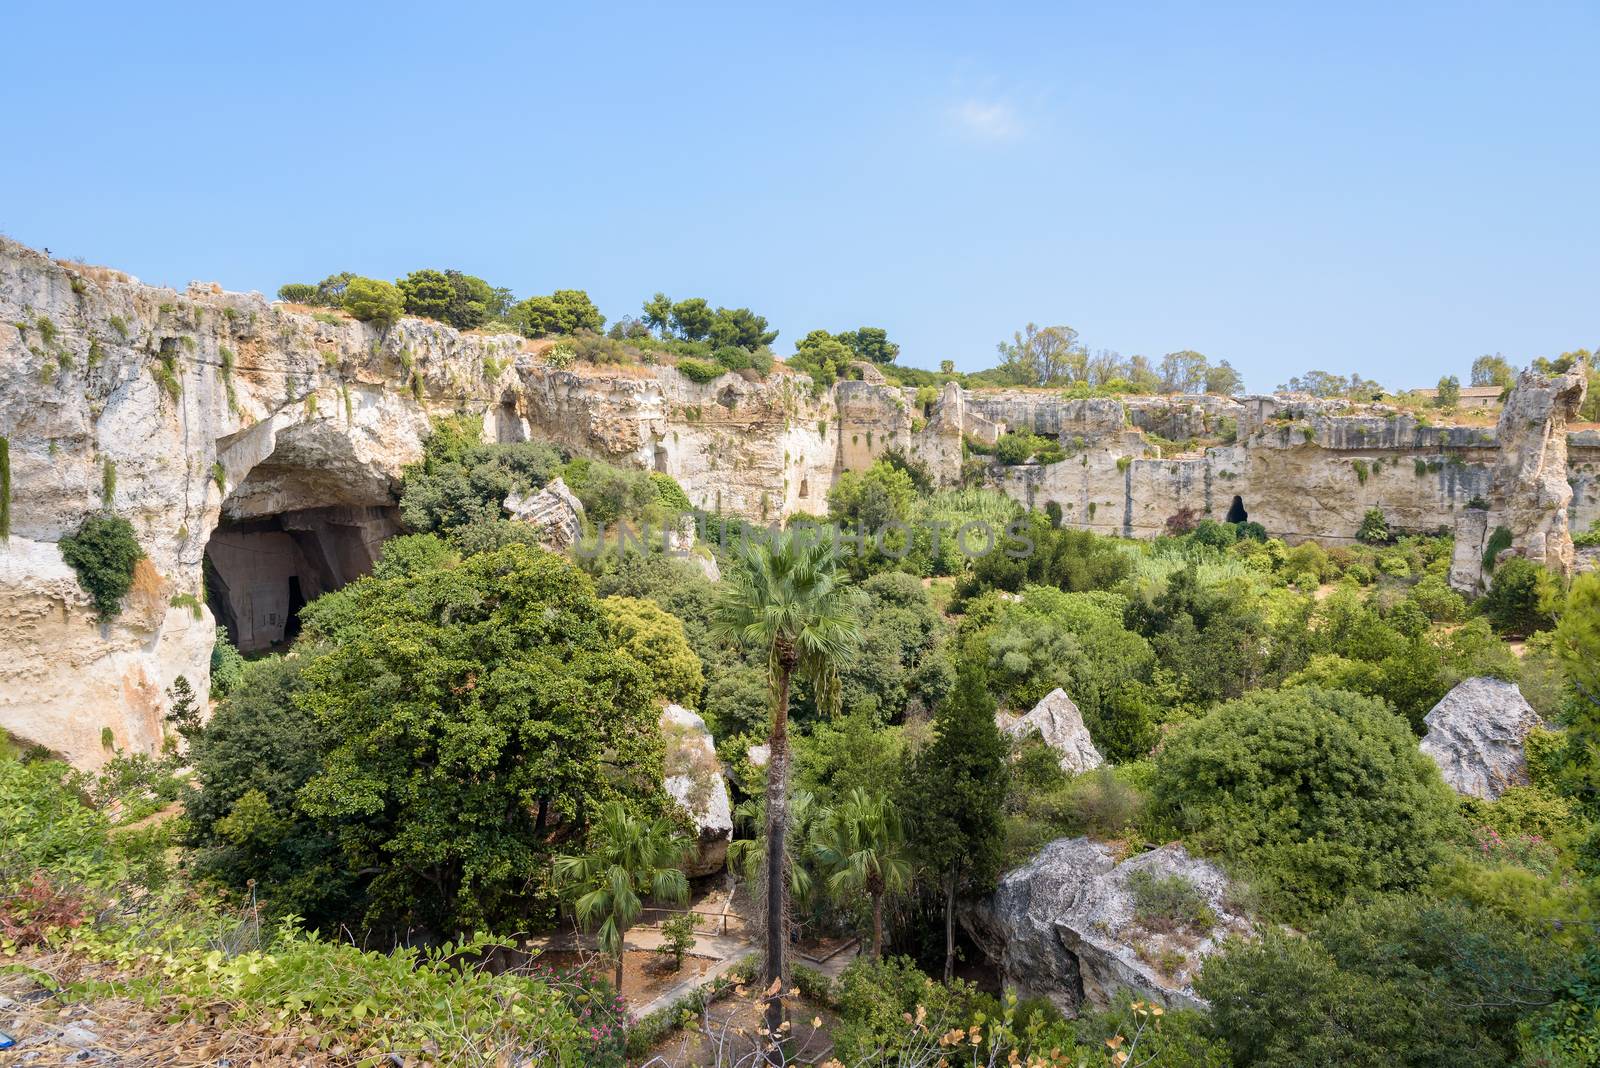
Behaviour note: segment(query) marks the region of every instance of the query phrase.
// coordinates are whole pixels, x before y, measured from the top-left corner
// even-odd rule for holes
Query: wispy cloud
[[[954,105],[949,109],[948,118],[953,128],[965,136],[989,142],[1004,142],[1016,140],[1025,133],[1025,123],[1015,108],[1005,101],[970,98]]]

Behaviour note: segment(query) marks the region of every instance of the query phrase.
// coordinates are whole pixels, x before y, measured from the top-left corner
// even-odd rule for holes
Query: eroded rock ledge
[[[826,494],[841,471],[864,468],[892,447],[919,459],[946,485],[960,479],[964,438],[991,443],[1009,428],[1056,435],[1069,452],[1064,462],[993,470],[994,484],[1034,508],[1057,504],[1069,525],[1129,536],[1154,535],[1182,507],[1221,520],[1242,510],[1277,536],[1349,541],[1367,507],[1382,506],[1398,530],[1464,529],[1458,582],[1475,586],[1482,544],[1500,524],[1512,531],[1514,549],[1563,569],[1573,564],[1568,528],[1600,516],[1600,434],[1565,430],[1582,394],[1581,374],[1553,380],[1524,376],[1498,428],[1422,427],[1404,413],[1345,413],[1340,405],[1294,396],[1066,400],[1052,391],[965,391],[951,382],[934,397],[880,383],[848,380],[818,393],[805,376],[729,374],[701,385],[664,366],[553,368],[522,338],[462,333],[434,322],[406,318],[388,330],[194,282],[183,292],[142,284],[115,271],[60,262],[0,239],[0,436],[8,440],[12,494],[9,535],[0,554],[0,726],[90,767],[104,760],[104,730],[116,746],[148,751],[159,743],[162,693],[180,673],[204,693],[214,621],[204,601],[202,560],[219,525],[231,523],[239,551],[294,560],[308,579],[298,590],[269,590],[287,563],[240,581],[267,636],[287,630],[294,602],[360,571],[389,531],[402,467],[418,458],[431,416],[463,412],[482,417],[486,440],[548,439],[574,452],[673,474],[696,506],[761,521],[826,510]],[[55,544],[103,506],[131,521],[150,560],[137,604],[99,627]],[[1168,457],[1150,436],[1227,438],[1234,441]]]

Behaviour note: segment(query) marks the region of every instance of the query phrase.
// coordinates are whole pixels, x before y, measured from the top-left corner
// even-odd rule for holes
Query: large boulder
[[[1529,783],[1524,743],[1530,731],[1539,725],[1541,720],[1514,684],[1487,677],[1474,677],[1457,684],[1423,719],[1428,729],[1420,748],[1440,766],[1444,779],[1456,792],[1489,800],[1497,799],[1508,787]]]
[[[696,850],[683,867],[688,877],[710,876],[724,868],[733,830],[730,798],[712,735],[699,715],[679,705],[669,704],[663,711],[659,721],[665,742],[665,789],[689,817],[696,830]]]
[[[576,543],[582,531],[583,505],[558,476],[534,494],[511,493],[503,502],[503,506],[515,520],[528,523],[540,531],[542,544],[554,551],[562,551]]]
[[[1175,1007],[1204,1008],[1191,984],[1203,961],[1229,934],[1249,935],[1252,923],[1230,899],[1228,879],[1214,864],[1191,856],[1176,842],[1118,863],[1108,846],[1083,837],[1053,841],[1024,866],[1004,875],[995,893],[963,914],[963,925],[998,968],[1005,988],[1021,997],[1046,997],[1069,1017],[1079,1014],[1085,1007],[1106,1008],[1124,988],[1143,998]]]
[[[1020,739],[1036,731],[1043,741],[1060,754],[1060,766],[1068,774],[1076,774],[1098,767],[1105,761],[1094,745],[1078,707],[1061,688],[1049,692],[1027,715],[1001,722],[1004,733]]]

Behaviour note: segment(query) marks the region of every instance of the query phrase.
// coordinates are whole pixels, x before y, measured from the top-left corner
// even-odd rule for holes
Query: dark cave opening
[[[1226,523],[1242,523],[1248,521],[1248,514],[1243,505],[1241,496],[1235,495],[1226,517]]]
[[[224,519],[212,533],[204,556],[207,602],[237,648],[246,653],[267,651],[287,644],[300,632],[299,610],[319,596],[339,588],[369,572],[380,554],[382,542],[400,529],[394,508],[337,506],[305,509],[246,519]]]

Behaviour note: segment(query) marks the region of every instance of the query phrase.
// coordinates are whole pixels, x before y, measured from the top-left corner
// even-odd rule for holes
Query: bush
[[[132,587],[135,567],[144,555],[130,523],[122,517],[107,513],[99,513],[86,517],[75,533],[62,538],[58,546],[64,560],[75,570],[80,585],[91,597],[100,619],[105,622],[119,613],[123,599]]]
[[[1179,728],[1157,757],[1151,806],[1156,819],[1169,821],[1202,848],[1258,870],[1267,891],[1279,891],[1278,910],[1290,918],[1305,918],[1353,893],[1415,888],[1442,854],[1443,842],[1456,831],[1454,798],[1440,778],[1436,765],[1419,751],[1407,723],[1389,711],[1380,700],[1337,690],[1304,687],[1257,693],[1221,706],[1203,719]]]
[[[213,700],[220,700],[228,696],[242,680],[246,661],[229,640],[227,628],[219,626],[216,630],[213,648],[210,659],[210,672],[211,676],[210,695]]]
[[[675,365],[678,371],[696,383],[704,384],[712,381],[727,373],[726,368],[721,365],[688,358],[680,358]]]
[[[363,322],[373,322],[385,327],[392,325],[404,312],[404,300],[399,289],[391,283],[382,280],[359,277],[349,280],[344,292],[343,307],[354,318]]]
[[[1514,636],[1526,636],[1555,625],[1557,612],[1562,598],[1560,586],[1554,576],[1541,565],[1522,557],[1511,557],[1495,568],[1490,590],[1483,602],[1483,609],[1498,633]]]
[[[613,596],[602,599],[601,605],[615,636],[616,647],[627,653],[644,666],[653,679],[653,695],[665,701],[698,708],[704,683],[700,661],[686,641],[683,624],[652,601],[626,597]]]
[[[1383,511],[1379,508],[1372,508],[1365,512],[1355,536],[1358,541],[1371,545],[1385,544],[1391,540],[1391,534]]]
[[[1133,899],[1135,921],[1149,931],[1156,933],[1185,931],[1200,935],[1208,933],[1216,924],[1217,916],[1208,904],[1204,894],[1187,878],[1179,874],[1158,877],[1145,868],[1127,873],[1125,884]]]

